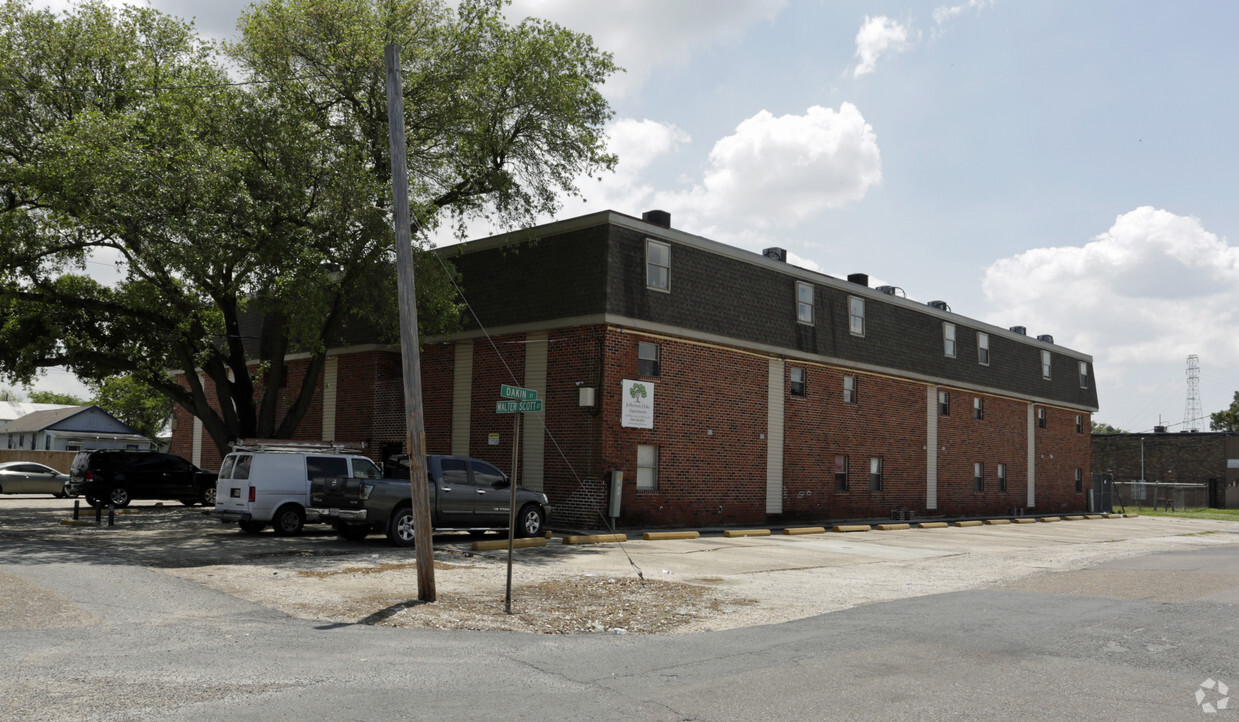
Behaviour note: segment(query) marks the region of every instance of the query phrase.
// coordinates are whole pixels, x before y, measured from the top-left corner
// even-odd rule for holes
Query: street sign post
[[[512,565],[516,519],[516,509],[515,504],[517,481],[517,468],[521,413],[539,413],[543,411],[542,402],[536,390],[504,384],[500,386],[500,396],[506,400],[497,402],[496,413],[514,413],[513,450],[512,471],[510,489],[507,574],[507,587],[505,601],[505,612],[511,614]]]

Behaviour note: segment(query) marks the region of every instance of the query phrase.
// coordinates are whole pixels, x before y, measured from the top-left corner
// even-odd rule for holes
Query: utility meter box
[[[609,516],[613,518],[618,518],[620,514],[624,472],[620,470],[613,470],[611,473],[611,478],[609,506]]]

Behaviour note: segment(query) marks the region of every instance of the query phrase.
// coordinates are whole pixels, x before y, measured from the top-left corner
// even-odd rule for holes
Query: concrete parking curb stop
[[[903,530],[910,529],[911,525],[907,523],[888,523],[884,524],[880,524],[876,525],[877,530],[885,531],[896,530]]]
[[[772,532],[768,529],[750,529],[748,530],[725,530],[723,533],[724,537],[738,537],[761,536],[770,536]]]
[[[842,533],[859,532],[867,532],[871,530],[870,525],[833,525],[833,531]]]
[[[669,540],[696,539],[700,537],[700,533],[696,531],[684,531],[682,532],[645,532],[642,538],[646,541]]]
[[[966,520],[964,521],[959,521],[955,522],[954,526],[959,527],[971,527],[982,526],[983,522],[980,520]]]
[[[1048,523],[1053,522],[1057,522],[1061,521],[1061,517],[1041,517],[1037,521]]]
[[[984,521],[984,524],[989,525],[1001,525],[1010,524],[1012,520],[1006,519],[990,519]]]
[[[1073,521],[1084,520],[1085,517],[1081,515],[1071,515],[1063,517],[1064,521]]]
[[[922,529],[929,529],[948,528],[949,524],[946,522],[923,522],[918,524],[918,527]]]
[[[563,539],[563,544],[574,545],[604,543],[627,542],[627,534],[619,534],[576,535],[566,535]]]
[[[805,527],[801,528],[786,528],[782,531],[784,535],[800,535],[825,533],[826,531],[825,527]]]
[[[508,545],[508,540],[481,541],[473,542],[472,547],[472,551],[490,551],[506,549]],[[515,539],[512,542],[514,548],[539,547],[546,546],[547,540],[542,537]]]
[[[1023,517],[1013,519],[1013,523],[1020,524],[1032,523],[1036,523],[1037,519],[1033,518]]]

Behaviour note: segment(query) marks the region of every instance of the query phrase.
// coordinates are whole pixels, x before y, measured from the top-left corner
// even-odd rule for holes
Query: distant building
[[[1091,357],[1014,329],[996,327],[953,313],[945,302],[916,303],[890,287],[870,288],[864,273],[839,279],[788,264],[779,248],[756,254],[670,228],[669,215],[655,211],[640,219],[607,211],[439,250],[459,270],[471,312],[459,334],[423,340],[422,371],[428,452],[479,456],[507,470],[512,466],[514,414],[496,412],[501,384],[536,390],[543,412],[525,414],[518,459],[520,482],[547,491],[554,506],[552,524],[597,528],[614,512],[622,525],[710,525],[903,516],[987,515],[1084,510],[1090,481],[1090,416],[1098,408]],[[390,347],[353,345],[330,352],[315,409],[298,432],[302,438],[366,442],[376,460],[401,451],[405,435],[400,353]],[[178,409],[172,450],[212,469],[219,456],[189,415]],[[305,362],[293,360],[289,383],[296,384]]]
[[[1152,433],[1093,434],[1092,439],[1092,472],[1096,477],[1109,476],[1117,483],[1117,490],[1123,500],[1131,500],[1132,492],[1143,497],[1135,501],[1153,502],[1150,489],[1131,489],[1129,484],[1143,480],[1150,483],[1201,485],[1198,505],[1216,508],[1239,508],[1239,433],[1225,432],[1191,432],[1169,433],[1160,427]],[[1187,492],[1180,487],[1178,495],[1183,498]]]
[[[53,451],[71,451],[101,449],[121,449],[142,450],[151,449],[151,441],[101,408],[92,405],[60,407],[32,412],[0,425],[0,448],[12,450]]]

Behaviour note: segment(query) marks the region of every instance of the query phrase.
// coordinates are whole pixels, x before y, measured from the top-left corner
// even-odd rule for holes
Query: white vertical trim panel
[[[926,443],[926,510],[934,510],[938,509],[938,458],[939,454],[938,425],[937,387],[930,384],[927,388]]]
[[[1027,411],[1027,494],[1026,507],[1035,508],[1036,464],[1036,417],[1034,404],[1028,404]]]
[[[538,392],[538,398],[543,399],[544,412],[524,414],[522,422],[522,434],[523,438],[522,451],[523,458],[521,483],[528,488],[539,490],[544,489],[545,433],[546,393],[548,370],[548,334],[544,332],[526,334],[525,376],[523,386]]]
[[[474,347],[474,341],[460,341],[455,344],[454,355],[451,426],[451,454],[458,456],[470,456],[471,411]]]
[[[781,514],[783,510],[783,458],[785,411],[784,382],[784,361],[780,359],[771,359],[769,363],[768,392],[766,507],[766,514]]]
[[[321,439],[325,441],[334,441],[336,432],[337,396],[338,366],[339,357],[334,355],[327,358],[324,365],[323,376],[322,411],[322,425]]]

